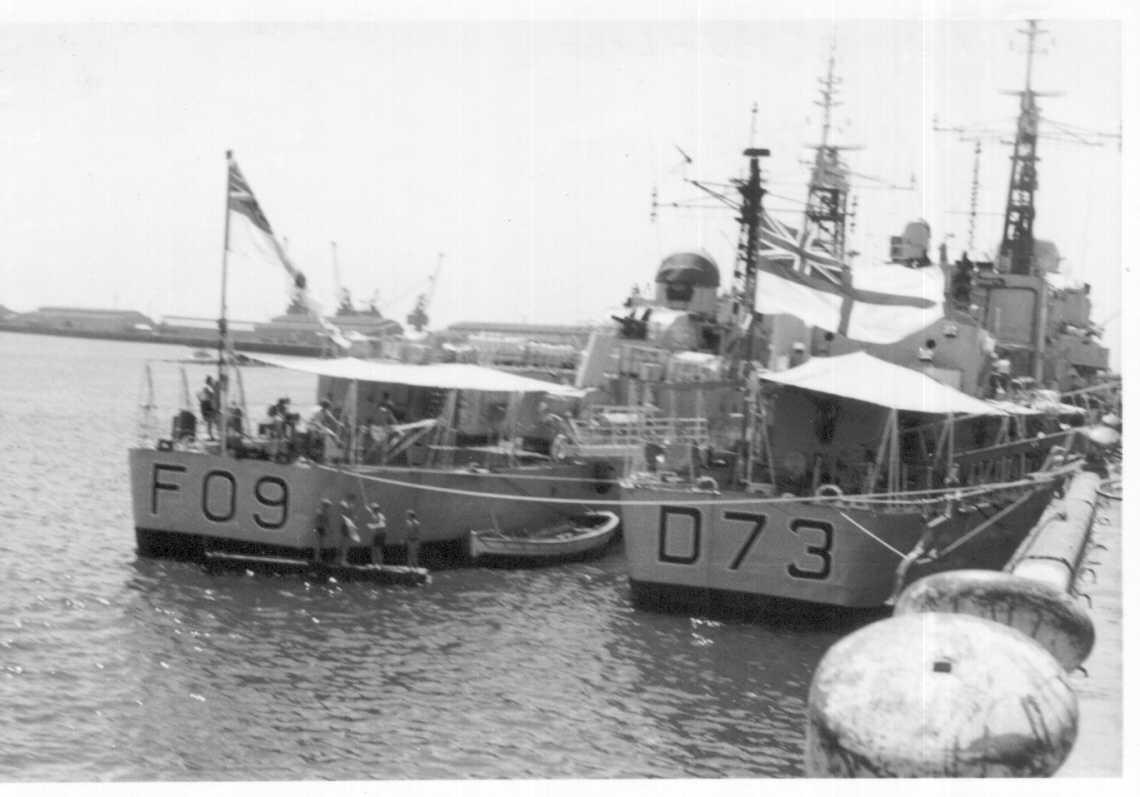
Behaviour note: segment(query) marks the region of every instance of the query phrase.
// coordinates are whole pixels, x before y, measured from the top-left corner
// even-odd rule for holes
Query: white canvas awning
[[[368,361],[350,357],[328,359],[264,354],[249,354],[250,359],[278,367],[322,376],[367,382],[455,390],[514,393],[547,393],[563,396],[582,396],[583,392],[570,386],[530,378],[472,364],[442,364],[420,365],[390,362]]]
[[[800,389],[848,398],[902,411],[936,414],[1004,415],[1001,409],[947,386],[920,372],[884,361],[862,352],[832,357],[816,357],[799,366],[785,371],[759,374],[762,379]]]

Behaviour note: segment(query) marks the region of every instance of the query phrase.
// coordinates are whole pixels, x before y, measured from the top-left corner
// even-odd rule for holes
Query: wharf
[[[124,342],[163,344],[215,350],[218,344],[217,334],[198,334],[178,332],[104,331],[34,327],[0,321],[0,331],[20,334],[117,341]],[[275,342],[237,338],[232,341],[235,351],[244,352],[302,356],[322,356],[325,348],[316,344]]]
[[[1070,756],[1054,777],[1122,777],[1123,691],[1122,642],[1122,501],[1100,497],[1085,563],[1096,575],[1090,577],[1087,572],[1076,583],[1076,590],[1087,594],[1091,600],[1090,614],[1096,630],[1095,646],[1084,664],[1087,676],[1075,671],[1070,677],[1070,682],[1078,697],[1080,714],[1078,737]]]

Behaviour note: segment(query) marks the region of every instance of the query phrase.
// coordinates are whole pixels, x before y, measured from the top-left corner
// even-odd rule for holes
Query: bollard
[[[1033,580],[1000,572],[980,570],[958,570],[931,575],[909,585],[896,602],[893,614],[902,615],[929,612],[942,612],[975,616],[1005,625],[1022,633],[1048,650],[1067,673],[1073,671],[1087,658],[1095,643],[1095,628],[1086,610],[1070,595]]]
[[[965,615],[922,613],[894,617],[874,623],[842,639],[829,649],[816,670],[810,689],[805,754],[806,775],[813,777],[1023,777],[1052,775],[1066,759],[1075,741],[1078,721],[1078,702],[1059,665],[1045,650],[1016,631],[990,621]]]

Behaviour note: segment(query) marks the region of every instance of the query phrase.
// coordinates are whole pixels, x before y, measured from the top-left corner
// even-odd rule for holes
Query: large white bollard
[[[1095,628],[1087,612],[1073,597],[1050,586],[1030,579],[1000,572],[977,570],[957,570],[928,576],[910,585],[895,602],[895,616],[925,612],[941,612],[971,615],[994,621],[1018,630],[1048,650],[1066,671],[1073,671],[1087,658],[1095,643]]]
[[[1051,775],[1063,763],[1077,738],[1078,703],[1058,663],[1043,648],[1010,628],[969,615],[922,613],[888,618],[859,630],[833,645],[819,664],[810,688],[805,764],[808,777],[1022,777]]]

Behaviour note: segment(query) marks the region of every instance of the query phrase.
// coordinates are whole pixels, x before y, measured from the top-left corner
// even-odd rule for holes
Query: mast
[[[974,139],[974,156],[971,186],[969,220],[968,241],[967,248],[971,253],[974,249],[980,181],[979,174],[982,146],[980,137]]]
[[[1036,154],[1040,113],[1036,103],[1037,92],[1033,90],[1031,82],[1037,35],[1041,33],[1035,20],[1028,20],[1028,29],[1018,30],[1027,37],[1027,64],[1024,90],[1009,93],[1020,95],[1020,110],[1013,152],[1002,239],[999,251],[999,269],[1012,274],[1030,275],[1035,271],[1033,227],[1035,215],[1034,195],[1037,187]]]
[[[224,222],[224,241],[222,259],[220,314],[218,321],[219,336],[218,353],[218,382],[215,393],[219,414],[219,424],[220,452],[224,457],[227,447],[228,401],[228,375],[226,359],[226,353],[228,346],[227,307],[228,263],[229,233],[232,150],[226,150],[227,171],[226,176],[226,200]]]
[[[838,259],[845,260],[847,199],[850,187],[847,166],[840,160],[839,151],[844,148],[831,143],[832,111],[841,105],[837,98],[840,79],[835,73],[836,44],[833,40],[829,56],[826,78],[820,79],[820,99],[814,103],[822,109],[822,123],[820,141],[816,146],[806,205],[804,222],[807,242],[816,242]]]
[[[741,196],[740,215],[737,219],[741,226],[741,240],[738,246],[738,264],[735,274],[738,282],[736,295],[733,305],[733,316],[744,332],[743,360],[750,361],[752,357],[753,322],[755,318],[756,275],[759,261],[760,226],[763,209],[763,197],[766,192],[762,186],[760,168],[760,158],[771,155],[768,149],[750,147],[742,153],[749,161],[748,179],[737,181],[737,188]]]

